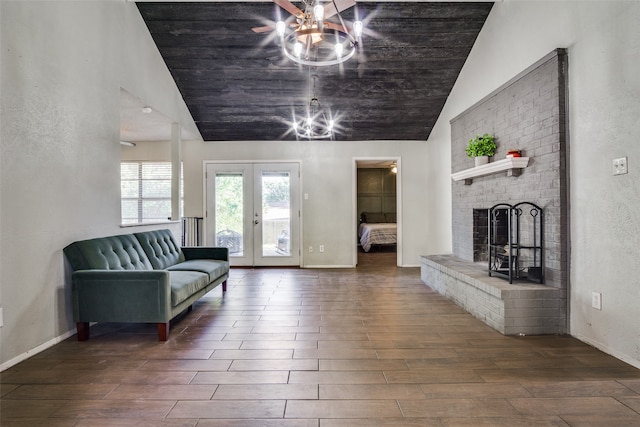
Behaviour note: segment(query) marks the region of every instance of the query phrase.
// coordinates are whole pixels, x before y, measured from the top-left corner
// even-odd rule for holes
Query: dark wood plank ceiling
[[[369,31],[363,38],[363,54],[337,66],[319,67],[312,70],[302,67],[283,57],[281,50],[270,35],[254,33],[251,29],[275,20],[276,12],[288,17],[288,13],[271,3],[162,2],[154,3],[142,2],[137,5],[159,50],[175,81],[205,141],[288,140],[295,139],[288,125],[294,111],[301,115],[309,103],[310,73],[317,75],[315,92],[322,106],[340,117],[334,140],[426,140],[494,3],[444,2],[399,3],[361,2],[341,14],[345,20],[354,20],[355,9]]]

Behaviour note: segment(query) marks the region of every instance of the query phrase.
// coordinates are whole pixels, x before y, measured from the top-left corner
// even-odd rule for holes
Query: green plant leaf
[[[468,156],[468,157],[489,156],[493,156],[497,148],[493,136],[486,133],[483,135],[476,135],[476,137],[470,139],[468,144],[465,150]]]

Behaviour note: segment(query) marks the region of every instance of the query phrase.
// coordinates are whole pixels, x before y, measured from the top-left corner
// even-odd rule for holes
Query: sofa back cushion
[[[176,243],[170,230],[166,229],[136,233],[134,234],[148,258],[153,268],[157,270],[161,269],[165,269],[177,263],[185,261],[185,258],[178,244]]]
[[[64,252],[71,265],[74,270],[100,269],[111,270],[151,270],[152,266],[148,258],[137,239],[132,234],[126,234],[92,239],[75,242],[64,248]]]

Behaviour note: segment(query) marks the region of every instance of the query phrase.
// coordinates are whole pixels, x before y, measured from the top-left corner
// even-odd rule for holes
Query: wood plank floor
[[[422,284],[418,268],[396,268],[394,253],[374,252],[360,255],[359,268],[334,270],[286,269],[232,269],[228,293],[222,298],[219,287],[194,306],[194,310],[173,322],[169,342],[158,342],[154,325],[95,324],[90,341],[76,342],[75,336],[1,373],[1,426],[9,426],[262,426],[329,427],[352,426],[640,426],[640,371],[568,336],[504,337]]]

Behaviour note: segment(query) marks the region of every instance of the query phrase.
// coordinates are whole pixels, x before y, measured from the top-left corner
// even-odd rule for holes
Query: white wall
[[[423,216],[426,206],[424,161],[426,149],[425,143],[420,141],[379,141],[357,142],[331,141],[275,141],[271,142],[212,142],[206,143],[190,142],[183,145],[183,157],[185,173],[185,216],[203,216],[203,161],[301,161],[301,192],[309,195],[309,200],[303,200],[302,211],[303,234],[302,247],[325,245],[325,252],[303,253],[303,266],[331,266],[342,267],[355,265],[356,233],[354,227],[356,215],[353,211],[354,197],[354,158],[374,157],[379,158],[401,158],[400,169],[402,208],[402,266],[419,266],[419,256],[425,252],[427,242]]]
[[[0,330],[0,370],[5,368],[75,332],[70,305],[69,273],[62,252],[63,247],[75,240],[134,231],[141,228],[120,228],[120,168],[119,119],[120,87],[124,88],[188,129],[195,129],[195,125],[134,4],[121,1],[4,1],[0,1],[1,73],[0,79],[2,98],[1,126],[0,219],[0,304],[4,311],[4,325]],[[174,225],[169,227],[177,233],[180,229]]]
[[[640,368],[640,319],[637,315],[640,299],[640,267],[637,237],[640,232],[640,189],[637,184],[640,171],[640,146],[637,142],[637,121],[640,116],[640,3],[627,1],[519,1],[496,3],[471,53],[428,142],[429,189],[428,232],[443,223],[451,224],[450,204],[438,204],[450,198],[450,120],[464,110],[555,48],[567,48],[569,61],[570,185],[571,272],[570,277],[570,334]],[[629,175],[612,177],[612,159],[628,155],[630,168]],[[591,296],[593,291],[602,293],[602,311],[591,308]],[[443,244],[428,248],[434,252],[450,250],[450,244]]]

